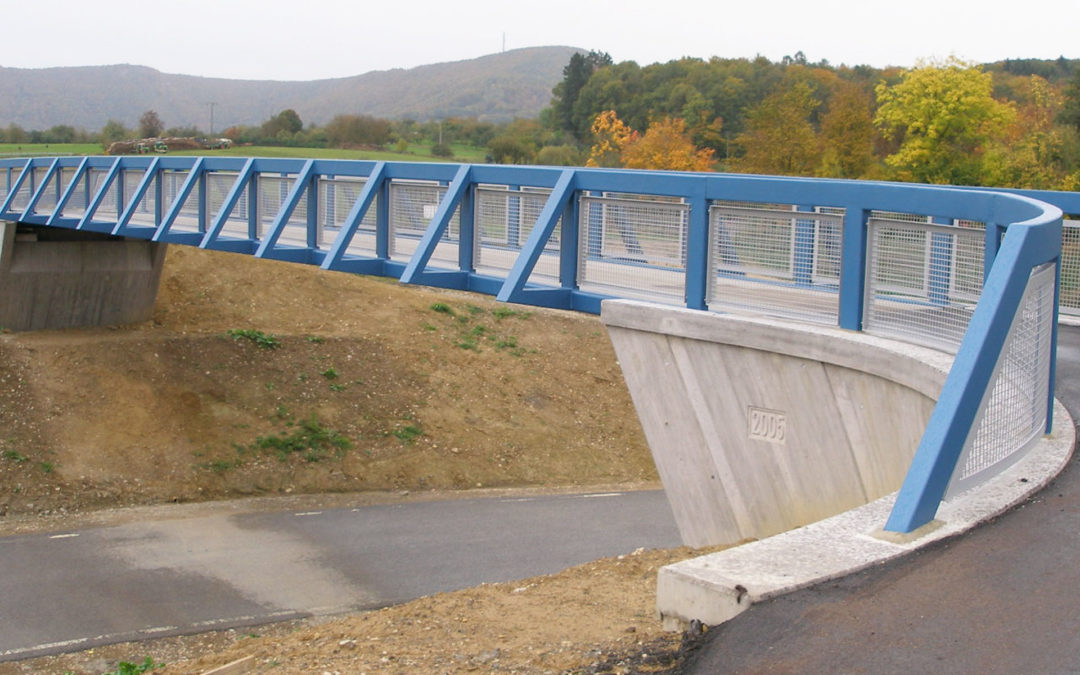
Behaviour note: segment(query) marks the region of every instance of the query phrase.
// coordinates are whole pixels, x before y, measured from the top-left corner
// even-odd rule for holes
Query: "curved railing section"
[[[947,490],[962,490],[1019,458],[1031,441],[1050,429],[1063,212],[1080,213],[1078,195],[1054,193],[1036,195],[877,182],[591,169],[358,161],[163,157],[68,157],[0,160],[0,219],[222,250],[493,295],[499,300],[596,313],[605,297],[635,298],[707,311],[760,313],[864,331],[956,352],[955,361],[886,529],[908,532],[929,521]]]

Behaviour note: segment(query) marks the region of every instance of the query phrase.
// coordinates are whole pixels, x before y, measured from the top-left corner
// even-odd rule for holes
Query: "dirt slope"
[[[0,335],[0,534],[140,514],[117,507],[253,496],[311,500],[335,504],[444,495],[449,491],[499,487],[556,490],[587,486],[656,487],[656,473],[604,329],[595,317],[499,304],[484,296],[429,289],[240,256],[174,246],[169,252],[154,318],[146,324],[113,328]],[[692,554],[691,550],[643,552],[593,563],[552,576],[440,595],[363,615],[96,648],[85,652],[0,665],[0,673],[98,673],[150,656],[170,673],[196,673],[251,655],[254,673],[667,672],[679,662],[680,638],[662,633],[652,608],[657,567]]]

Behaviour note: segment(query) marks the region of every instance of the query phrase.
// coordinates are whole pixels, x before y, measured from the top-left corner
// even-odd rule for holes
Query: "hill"
[[[553,46],[518,49],[468,60],[385,71],[375,71],[351,77],[302,82],[237,80],[163,73],[145,66],[123,65],[26,69],[0,67],[0,126],[15,124],[27,129],[46,129],[61,124],[95,131],[112,119],[134,127],[143,111],[156,110],[167,126],[209,128],[210,102],[214,102],[214,128],[219,130],[235,124],[258,124],[283,109],[295,109],[305,123],[323,124],[338,114],[365,114],[388,118],[438,119],[453,116],[467,116],[489,121],[504,121],[519,117],[535,117],[550,100],[552,87],[562,78],[562,70],[577,48]]]

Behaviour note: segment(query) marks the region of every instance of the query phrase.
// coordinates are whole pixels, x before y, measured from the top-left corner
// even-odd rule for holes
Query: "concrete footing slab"
[[[661,568],[658,575],[657,609],[667,630],[682,630],[694,619],[711,626],[726,622],[757,602],[841,577],[883,563],[949,537],[957,536],[1018,506],[1047,485],[1063,469],[1071,457],[1076,441],[1074,422],[1062,404],[1054,402],[1054,432],[1040,440],[1023,459],[987,482],[940,505],[935,522],[901,541],[881,532],[896,497],[894,493],[849,511],[800,528],[720,552],[695,558]]]

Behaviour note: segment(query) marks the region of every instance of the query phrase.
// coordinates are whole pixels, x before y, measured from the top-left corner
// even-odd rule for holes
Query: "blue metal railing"
[[[75,157],[0,159],[0,219],[222,250],[319,266],[324,269],[397,277],[406,282],[486,293],[505,301],[597,313],[604,298],[649,291],[649,268],[639,241],[633,255],[604,257],[604,264],[633,270],[633,284],[608,282],[601,291],[583,289],[585,263],[603,257],[604,240],[595,238],[597,204],[579,213],[581,199],[611,194],[678,205],[676,225],[679,253],[664,259],[679,261],[661,271],[680,282],[684,305],[690,309],[709,310],[711,290],[735,250],[710,222],[710,207],[720,203],[792,205],[793,244],[791,288],[813,287],[814,212],[843,213],[839,251],[839,284],[820,285],[817,291],[837,294],[836,324],[843,329],[862,330],[868,291],[868,222],[875,212],[915,214],[939,222],[974,221],[985,224],[985,286],[886,529],[909,532],[932,519],[983,401],[1032,268],[1060,259],[1062,213],[1051,202],[1080,213],[1080,195],[1052,193],[1024,194],[919,185],[756,176],[587,169],[328,160],[156,157]],[[490,185],[516,196],[513,209],[507,201],[508,234],[500,239],[499,250],[510,256],[503,275],[477,272],[477,257],[493,247],[476,223],[476,205]],[[394,227],[392,188],[407,191],[416,182],[438,186],[438,204],[423,204],[424,232],[407,241]],[[521,195],[547,195],[523,242],[519,238]],[[337,191],[320,191],[320,184],[344,180],[363,181],[350,205],[319,203],[340,198]],[[263,177],[289,181],[285,195],[260,194]],[[534,273],[543,258],[555,270],[541,284]],[[947,258],[950,249],[934,239],[934,256]],[[937,282],[932,305],[941,305],[944,285]],[[327,227],[327,211],[344,214]],[[445,262],[448,243],[457,264]],[[268,199],[273,213],[259,211]],[[1052,404],[1053,379],[1046,394]],[[362,236],[373,240],[358,247]],[[738,281],[754,283],[749,274]]]

